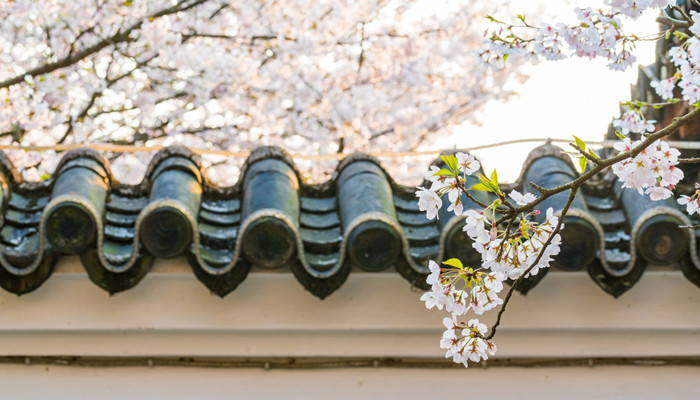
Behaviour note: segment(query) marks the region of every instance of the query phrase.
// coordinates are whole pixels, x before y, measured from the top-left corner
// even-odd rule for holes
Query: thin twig
[[[595,164],[597,164],[601,161],[599,159],[594,157],[590,154],[585,151],[575,144],[573,143],[569,143],[569,146],[573,147],[575,149],[583,156],[587,159]]]
[[[680,225],[679,228],[684,229],[696,230],[700,229],[700,225]]]

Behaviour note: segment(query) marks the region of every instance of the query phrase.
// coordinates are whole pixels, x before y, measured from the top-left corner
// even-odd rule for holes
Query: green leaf
[[[600,159],[600,158],[593,150],[589,149],[588,152],[588,154],[592,156],[592,157],[596,159]]]
[[[621,140],[623,140],[627,137],[625,136],[621,133],[621,131],[617,130],[619,131],[615,131],[615,135]]]
[[[575,136],[573,136],[575,140],[576,144],[580,149],[584,150],[586,149],[586,145],[584,141],[579,138]]]
[[[581,171],[584,172],[588,161],[587,157],[581,156],[579,158],[579,164],[581,168]]]
[[[493,184],[497,187],[498,187],[498,180],[497,173],[496,169],[494,169],[491,175],[491,179],[490,179]]]
[[[462,263],[459,259],[455,258],[452,258],[442,262],[444,263],[442,264],[454,267],[460,269],[460,270],[464,268]]]
[[[452,171],[444,168],[439,170],[432,176],[453,176],[456,174]]]
[[[490,192],[491,190],[491,189],[482,183],[479,183],[475,184],[467,190],[472,190],[485,191]]]
[[[444,156],[440,156],[440,158],[445,164],[449,169],[455,173],[458,171],[458,163],[457,158],[453,155],[442,155]]]
[[[479,180],[481,184],[488,188],[488,191],[494,192],[497,187],[495,187],[491,181],[483,175],[480,175]]]

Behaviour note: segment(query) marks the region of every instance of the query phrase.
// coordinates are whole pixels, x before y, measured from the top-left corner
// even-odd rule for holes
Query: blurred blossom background
[[[262,145],[278,145],[294,155],[347,155],[353,152],[410,152],[464,148],[524,138],[571,139],[572,134],[589,141],[602,140],[611,120],[619,114],[619,101],[629,98],[629,85],[637,79],[636,67],[624,72],[608,71],[605,61],[573,59],[530,65],[510,59],[506,69],[497,70],[481,62],[479,52],[489,27],[485,15],[506,19],[510,13],[524,13],[535,26],[542,21],[573,22],[575,2],[431,0],[338,2],[301,0],[278,2],[203,0],[154,0],[146,2],[118,1],[17,0],[0,4],[0,145],[45,146],[95,143],[147,147],[181,145],[192,148],[246,152]],[[515,180],[528,153],[538,143],[528,143],[475,151],[487,171],[497,167],[502,182]],[[48,179],[62,154],[52,151],[8,150],[8,155],[27,181]],[[133,185],[141,181],[154,151],[105,154],[117,179]],[[379,158],[395,179],[406,185],[417,185],[437,152],[427,156]],[[201,155],[201,161],[211,180],[224,187],[237,183],[244,157]],[[315,183],[330,180],[337,160],[294,160],[306,182]],[[658,31],[654,15],[649,14],[627,24],[626,33],[649,34]],[[649,64],[654,58],[654,43],[639,44],[636,54],[641,64]]]

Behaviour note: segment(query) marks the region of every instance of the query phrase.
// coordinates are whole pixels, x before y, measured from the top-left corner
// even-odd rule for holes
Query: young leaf
[[[467,190],[472,190],[485,191],[490,192],[491,190],[491,189],[482,183],[479,183],[475,184]]]
[[[498,180],[497,173],[496,169],[494,169],[491,175],[491,179],[490,179],[493,184],[497,187],[498,187]]]
[[[488,188],[488,191],[495,193],[498,193],[498,187],[493,184],[490,180],[483,175],[480,175],[479,179],[481,184]]]
[[[444,168],[439,170],[432,176],[455,176],[455,173],[450,170]]]
[[[442,262],[444,263],[442,264],[454,267],[460,269],[460,270],[464,268],[462,263],[459,259],[455,258],[452,258]]]
[[[584,141],[579,138],[575,136],[573,136],[575,140],[577,147],[578,147],[582,150],[584,150],[586,149],[586,145]]]
[[[627,137],[625,136],[624,136],[619,130],[615,132],[615,135],[621,140],[623,140]]]
[[[586,157],[582,156],[580,156],[579,159],[579,163],[582,172],[585,172],[585,170],[588,160]]]
[[[458,161],[454,155],[444,155],[439,158],[445,163],[445,164],[449,169],[455,173],[457,173],[458,169]]]

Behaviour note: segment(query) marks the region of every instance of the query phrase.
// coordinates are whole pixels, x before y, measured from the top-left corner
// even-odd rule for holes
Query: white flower
[[[420,300],[425,302],[426,308],[431,309],[436,306],[440,311],[444,307],[447,297],[444,291],[444,287],[439,283],[437,283],[432,285],[431,291],[425,293],[421,296]]]
[[[696,36],[700,36],[700,13],[699,13],[695,11],[690,11],[690,15],[692,19],[693,23],[693,25],[689,28],[690,32],[694,33]]]
[[[489,231],[485,229],[485,225],[488,221],[484,214],[478,212],[472,209],[470,209],[463,213],[466,215],[465,224],[463,231],[467,232],[468,236],[477,243],[487,243],[490,239]]]
[[[647,189],[646,188],[645,194],[649,194],[651,200],[655,200],[653,201],[659,200],[666,199],[672,196],[672,192],[669,189],[661,187],[655,186],[656,187],[651,187]]]
[[[651,87],[655,89],[658,95],[664,99],[664,100],[668,100],[674,98],[673,93],[674,85],[673,78],[669,78],[659,81],[654,81],[650,83]]]
[[[699,202],[700,198],[697,194],[692,197],[687,196],[683,195],[677,200],[678,204],[682,205],[686,205],[687,213],[690,215],[697,212],[700,207],[700,203]]]
[[[439,265],[432,260],[430,260],[429,263],[429,269],[431,273],[428,276],[426,280],[427,283],[432,285],[440,282],[439,281],[441,271]]]
[[[489,289],[497,293],[501,292],[503,288],[503,282],[506,278],[503,274],[496,272],[491,272],[484,277],[484,286]]]
[[[470,175],[477,171],[480,167],[480,163],[475,159],[473,155],[460,152],[456,153],[456,155],[460,168],[465,175]]]
[[[441,177],[440,175],[436,175],[437,173],[440,169],[439,167],[432,165],[434,166],[430,166],[429,170],[425,173],[424,178],[430,182],[434,182],[440,179]]]
[[[453,196],[448,196],[451,201],[451,202],[447,209],[448,212],[452,211],[455,215],[459,215],[458,216],[463,214],[463,204],[459,195],[455,195],[453,200]],[[448,193],[451,195],[453,193],[452,191]]]
[[[447,190],[448,198],[450,202],[447,211],[453,211],[457,216],[462,215],[463,211],[463,204],[461,198],[461,190],[457,186],[457,179],[452,179],[449,183],[449,189],[447,189],[447,185],[443,190]]]
[[[419,211],[426,211],[426,216],[430,221],[434,218],[438,218],[438,212],[442,205],[442,201],[438,195],[434,191],[426,189],[422,187],[416,187],[419,189],[416,193],[416,195],[419,199],[418,201]]]
[[[524,206],[529,203],[535,200],[537,198],[531,193],[527,193],[524,195],[515,190],[513,190],[509,193],[509,197],[513,199],[516,203],[516,204],[520,206]]]
[[[488,357],[486,354],[486,344],[484,340],[480,338],[477,338],[470,341],[466,346],[468,359],[473,362],[478,362],[482,359],[487,359]],[[466,360],[462,363],[466,365]]]
[[[483,314],[483,313],[492,309],[499,305],[503,304],[503,300],[498,297],[496,292],[489,289],[483,286],[478,286],[473,289],[472,296],[471,307],[477,315]]]
[[[455,315],[463,315],[467,313],[470,307],[470,298],[469,293],[462,290],[457,290],[452,286],[449,293],[446,295],[445,306],[445,310],[454,314]]]
[[[487,326],[479,321],[478,319],[472,319],[468,321],[467,326],[470,328],[472,332],[476,332],[481,335],[485,334],[487,330]],[[464,333],[462,334],[468,335],[468,333]]]

